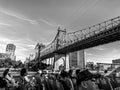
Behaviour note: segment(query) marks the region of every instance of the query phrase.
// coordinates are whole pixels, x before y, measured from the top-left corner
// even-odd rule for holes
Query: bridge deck
[[[59,34],[58,35],[54,41],[54,42],[50,44],[52,46],[48,47],[47,47],[46,52],[44,52],[44,53],[41,57],[42,60],[49,58],[54,56],[55,53],[61,54],[65,54],[71,52],[77,51],[80,50],[85,49],[96,46],[108,43],[115,41],[120,40],[120,17],[116,17],[118,18],[111,19],[102,23],[95,25],[84,30],[75,32],[71,33],[65,34],[67,36],[61,35],[61,38]],[[92,28],[96,30],[94,30],[90,29]],[[69,37],[71,39],[68,39],[68,35]],[[85,34],[82,36],[80,35]],[[72,37],[74,38],[71,38]]]

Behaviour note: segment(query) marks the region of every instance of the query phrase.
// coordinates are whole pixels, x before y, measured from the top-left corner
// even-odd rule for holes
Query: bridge
[[[116,41],[120,39],[120,16],[118,16],[118,17],[110,19],[101,23],[97,24],[87,28],[73,32],[67,33],[66,30],[62,30],[58,29],[58,32],[56,36],[52,42],[43,49],[41,51],[41,60],[43,60],[48,58],[55,57],[53,56],[57,53],[58,54],[65,54],[76,51],[85,49],[96,46],[112,42]]]

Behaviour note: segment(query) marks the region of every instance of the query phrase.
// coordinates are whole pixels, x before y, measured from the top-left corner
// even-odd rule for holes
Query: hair
[[[81,69],[77,69],[75,73],[76,73],[76,76],[79,74],[80,70]]]
[[[104,73],[107,73],[108,71],[109,70],[105,70]]]
[[[27,72],[26,68],[22,68],[20,72],[21,77],[22,76],[26,76],[25,75]]]
[[[84,81],[89,80],[93,78],[93,74],[91,73],[86,69],[87,70],[84,70],[78,73],[77,78],[77,85],[80,85],[82,81]]]
[[[62,71],[60,74],[61,77],[63,78],[68,77],[68,73],[66,71]]]
[[[71,74],[72,76],[73,71],[71,68],[68,72],[70,76]]]
[[[3,77],[7,77],[5,76],[9,73],[9,69],[6,69],[3,73]]]

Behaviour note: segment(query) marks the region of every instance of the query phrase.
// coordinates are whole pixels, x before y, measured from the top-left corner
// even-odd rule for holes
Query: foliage
[[[47,67],[51,65],[43,63],[42,62],[34,61],[35,62],[30,62],[26,65],[29,66],[27,68],[33,71],[43,70],[47,68]]]
[[[21,64],[23,63],[19,60],[20,61],[14,61],[9,58],[4,59],[6,60],[0,60],[0,67],[2,68],[6,67],[5,68],[13,67],[14,68],[20,68],[24,66],[24,64]]]

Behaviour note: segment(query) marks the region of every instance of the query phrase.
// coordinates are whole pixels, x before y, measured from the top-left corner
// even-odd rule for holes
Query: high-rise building
[[[4,60],[8,58],[9,58],[9,54],[4,53],[0,53],[0,60]]]
[[[79,50],[81,51],[76,51],[69,54],[69,64],[70,68],[85,68],[85,61],[84,50]]]
[[[79,69],[84,68],[85,68],[85,59],[84,50],[79,50],[81,51],[72,52],[66,55],[67,56],[63,55],[58,55],[60,54],[57,55],[56,53],[55,58],[55,68],[53,69],[58,70],[59,69],[59,65],[60,67],[61,65],[65,67],[66,70],[77,68],[81,68]]]
[[[6,53],[10,55],[9,59],[10,58],[12,59],[10,60],[15,60],[16,58],[15,54],[16,46],[13,44],[7,44],[6,49]]]
[[[118,64],[119,63],[120,65],[120,59],[114,59],[116,60],[112,60],[113,65],[114,64]]]

